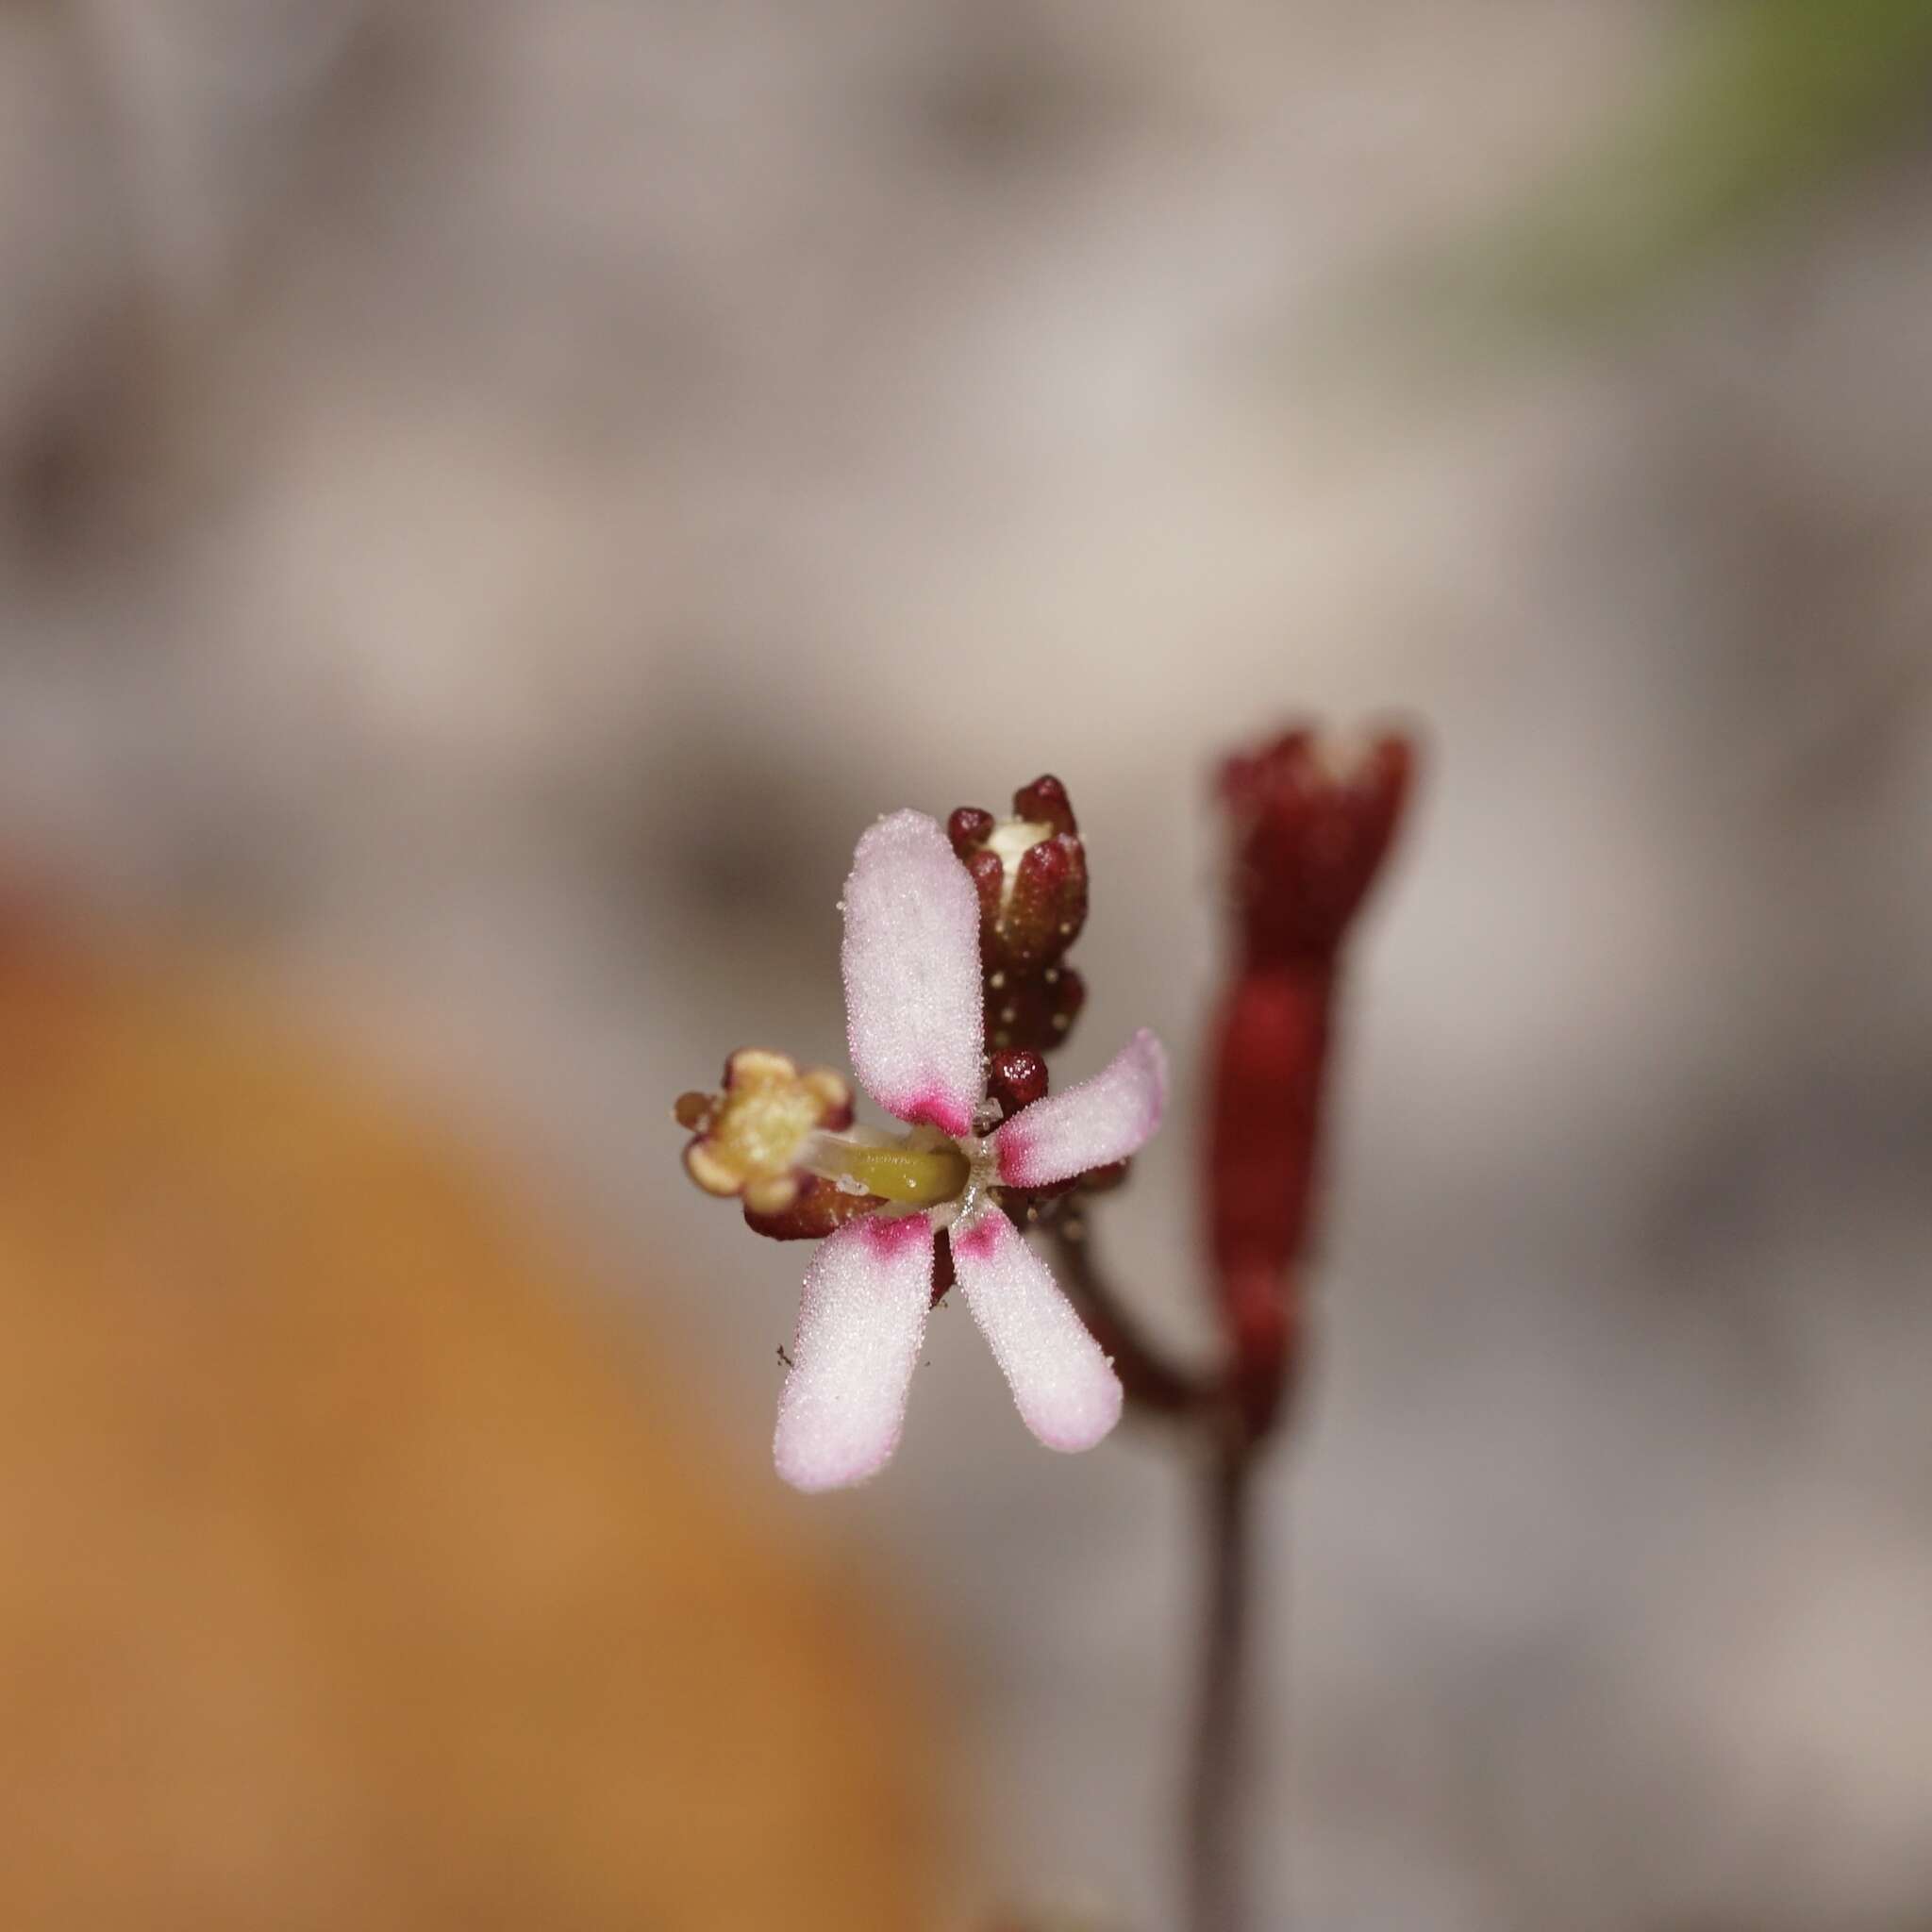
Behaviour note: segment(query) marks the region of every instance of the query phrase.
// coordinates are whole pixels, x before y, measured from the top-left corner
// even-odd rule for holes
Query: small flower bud
[[[1004,947],[1005,964],[1031,969],[1051,965],[1062,958],[1084,925],[1088,908],[1088,878],[1084,848],[1075,834],[1057,834],[1025,849],[1014,868],[1005,908],[997,925]]]
[[[948,841],[973,880],[980,908],[980,954],[984,979],[986,1040],[990,1049],[1024,1048],[1044,1055],[1064,1041],[1085,999],[1081,977],[1061,963],[1085,924],[1090,894],[1086,856],[1066,788],[1057,777],[1046,774],[1013,793],[1013,818],[1000,822],[980,807],[955,809],[947,823]]]
[[[980,898],[982,967],[989,974],[1003,970],[1035,972],[1058,961],[1078,935],[1088,913],[1088,879],[1085,855],[1064,784],[1048,774],[1014,793],[1014,818],[998,823],[981,808],[960,808],[950,816],[947,830],[955,851],[973,876]]]
[[[965,862],[974,851],[984,846],[995,827],[996,822],[993,813],[978,808],[960,807],[951,814],[947,823],[947,834],[957,856]]]
[[[1016,791],[1013,800],[1015,815],[1023,820],[1045,823],[1055,833],[1072,835],[1077,833],[1077,825],[1067,791],[1062,781],[1051,774],[1043,774],[1030,785]]]
[[[987,1096],[999,1104],[1004,1119],[1045,1097],[1050,1085],[1047,1065],[1039,1054],[1027,1048],[1008,1048],[993,1052],[988,1064]]]

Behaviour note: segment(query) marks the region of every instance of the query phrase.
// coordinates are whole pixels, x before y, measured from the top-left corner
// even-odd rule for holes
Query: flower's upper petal
[[[1022,1188],[1044,1187],[1129,1157],[1148,1140],[1158,1125],[1166,1096],[1167,1072],[1164,1050],[1152,1033],[1142,1028],[1098,1075],[1024,1108],[1001,1126],[994,1137],[1002,1183]]]
[[[936,821],[908,809],[876,822],[860,839],[845,887],[842,960],[850,1058],[860,1081],[885,1109],[909,1124],[928,1123],[956,1137],[969,1133],[983,1094],[983,1019],[978,944],[980,914],[975,888]]]
[[[824,1240],[806,1275],[791,1370],[781,1393],[774,1457],[779,1475],[801,1491],[824,1491],[862,1481],[882,1468],[897,1447],[931,1298],[935,1239],[928,1215],[890,1219],[869,1216],[851,1223]]]
[[[1003,1211],[989,1204],[952,1229],[951,1243],[958,1287],[1009,1385],[1024,1421],[1040,1441],[1056,1450],[1074,1452],[1091,1448],[1109,1432],[1120,1416],[1124,1392],[1108,1358],[1061,1291],[1045,1263],[1033,1253]]]

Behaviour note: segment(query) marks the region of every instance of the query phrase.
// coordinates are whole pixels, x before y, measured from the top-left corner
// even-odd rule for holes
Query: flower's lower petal
[[[1044,1187],[1127,1158],[1146,1142],[1158,1125],[1166,1096],[1167,1072],[1164,1050],[1152,1033],[1142,1028],[1098,1075],[1024,1108],[1006,1123],[995,1135],[1001,1182],[1020,1188]]]
[[[934,1260],[934,1235],[928,1216],[918,1214],[891,1220],[872,1216],[850,1223],[824,1241],[805,1278],[791,1366],[781,1395],[774,1444],[777,1474],[799,1490],[821,1491],[862,1481],[883,1467],[898,1445],[911,1376],[926,1325]]]
[[[959,1290],[1007,1379],[1024,1421],[1040,1441],[1054,1449],[1074,1453],[1092,1447],[1112,1429],[1122,1410],[1123,1391],[1109,1361],[1063,1294],[1045,1263],[1030,1248],[1002,1210],[988,1206],[953,1229],[950,1243]]]
[[[908,1123],[927,1123],[958,1137],[969,1133],[983,1092],[983,1020],[978,943],[980,914],[976,889],[936,821],[908,809],[880,820],[861,837],[844,890],[842,961],[850,1053],[858,1077],[883,1108]]]

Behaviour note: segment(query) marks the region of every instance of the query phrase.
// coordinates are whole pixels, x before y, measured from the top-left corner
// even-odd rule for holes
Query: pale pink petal
[[[1008,1380],[1024,1421],[1040,1441],[1053,1449],[1074,1453],[1093,1446],[1112,1429],[1122,1410],[1123,1391],[1109,1361],[1063,1294],[1045,1263],[1028,1246],[1003,1211],[988,1206],[953,1228],[951,1242],[958,1288]]]
[[[1126,1158],[1145,1143],[1158,1125],[1166,1096],[1167,1070],[1164,1050],[1152,1033],[1142,1028],[1098,1075],[1024,1108],[1006,1123],[994,1135],[1001,1182],[1022,1188],[1044,1187]]]
[[[885,1466],[901,1435],[910,1379],[922,1344],[931,1295],[935,1239],[928,1216],[920,1214],[894,1220],[870,1216],[852,1221],[824,1241],[806,1275],[791,1369],[781,1395],[774,1444],[777,1474],[801,1491],[822,1491],[862,1481]]]
[[[842,958],[850,1054],[858,1077],[880,1105],[904,1122],[932,1124],[954,1137],[967,1135],[984,1093],[982,995],[978,947],[979,906],[975,888],[938,824],[922,813],[906,810],[878,821],[860,839],[842,899],[845,924]]]

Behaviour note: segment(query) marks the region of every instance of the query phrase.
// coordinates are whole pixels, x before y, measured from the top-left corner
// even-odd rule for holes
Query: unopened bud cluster
[[[1088,862],[1066,789],[1057,777],[1045,774],[1013,794],[1013,817],[1003,822],[985,809],[964,806],[952,813],[945,826],[954,850],[974,881],[979,906],[988,1047],[1050,1053],[1067,1038],[1086,998],[1081,975],[1062,961],[1085,924],[1088,908]]]

